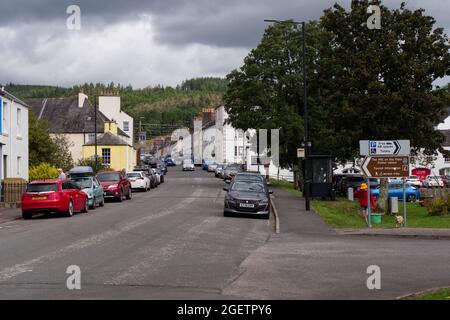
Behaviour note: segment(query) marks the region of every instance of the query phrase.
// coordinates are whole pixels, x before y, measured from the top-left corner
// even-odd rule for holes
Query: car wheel
[[[128,193],[126,197],[127,200],[131,200],[132,198],[132,192],[131,188],[130,188]]]
[[[93,198],[93,205],[89,207],[89,209],[94,210],[96,209],[96,201],[97,203],[96,198]]]
[[[407,198],[407,202],[415,202],[416,200],[416,196],[414,195],[409,195]]]
[[[66,212],[66,216],[68,217],[72,217],[74,212],[73,209],[73,204],[71,200],[69,202],[68,208]]]
[[[22,213],[22,217],[24,220],[28,220],[32,218],[32,214],[28,213]]]
[[[89,209],[89,200],[90,199],[86,198],[84,207],[81,212],[84,213],[88,213]],[[95,207],[95,203],[94,201],[94,205]]]

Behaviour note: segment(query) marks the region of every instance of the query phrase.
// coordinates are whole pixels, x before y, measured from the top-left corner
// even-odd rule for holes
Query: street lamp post
[[[308,211],[310,210],[310,205],[309,182],[308,178],[309,170],[308,165],[309,167],[308,155],[309,157],[309,148],[311,145],[308,139],[308,117],[307,94],[307,87],[306,64],[306,22],[299,22],[291,20],[272,20],[266,19],[265,22],[276,23],[294,24],[295,26],[302,25],[302,37],[303,57],[302,61],[303,75],[304,101],[304,143],[305,153],[304,184],[305,210]]]
[[[98,153],[97,146],[98,148],[97,139],[97,95],[94,94],[94,136],[95,152],[95,156],[94,154],[95,160],[95,170],[99,169],[98,168]]]

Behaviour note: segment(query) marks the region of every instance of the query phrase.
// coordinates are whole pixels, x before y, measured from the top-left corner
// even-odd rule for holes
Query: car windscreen
[[[89,188],[93,187],[92,186],[92,179],[88,178],[72,178],[71,180],[79,187],[82,189]]]
[[[141,174],[136,172],[137,173],[127,173],[127,176],[131,178],[131,177],[136,178],[142,177],[141,176]]]
[[[98,174],[97,179],[98,177],[98,180],[103,182],[104,181],[119,181],[120,179],[120,175],[117,173],[105,173],[103,174]]]
[[[58,185],[55,183],[44,183],[40,184],[29,184],[27,187],[26,192],[31,193],[50,192],[54,191],[58,191]]]
[[[235,181],[230,189],[233,191],[253,192],[264,192],[265,188],[263,184],[255,182],[245,181]]]
[[[263,178],[262,176],[252,175],[241,175],[239,174],[235,176],[235,180],[244,180],[258,182],[263,182]]]

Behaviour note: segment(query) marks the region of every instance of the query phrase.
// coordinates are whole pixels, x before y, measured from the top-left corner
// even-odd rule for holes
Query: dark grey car
[[[223,188],[227,193],[224,200],[224,216],[239,215],[247,215],[258,216],[267,219],[270,217],[270,194],[273,192],[268,189],[266,184],[259,182],[244,180],[234,181],[229,185]]]
[[[237,164],[230,164],[226,166],[223,171],[223,179],[226,180],[231,180],[237,173],[242,172],[242,170],[241,165]]]

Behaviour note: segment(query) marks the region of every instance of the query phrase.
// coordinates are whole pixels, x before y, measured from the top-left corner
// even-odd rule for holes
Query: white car
[[[131,184],[131,188],[134,189],[140,189],[146,192],[146,191],[150,190],[150,180],[143,171],[135,171],[131,172],[127,172],[127,176]]]
[[[182,162],[182,169],[183,171],[190,170],[188,171],[193,171],[195,170],[194,165],[194,164],[191,159],[184,159]]]
[[[410,176],[410,177],[406,179],[406,183],[416,187],[418,188],[422,187],[422,183],[419,178],[418,176]]]
[[[423,183],[423,186],[426,187],[444,187],[444,183],[441,177],[439,176],[427,176]]]
[[[214,162],[213,162],[209,164],[208,163],[208,167],[207,171],[210,172],[215,172],[215,171],[218,166],[218,164]]]

